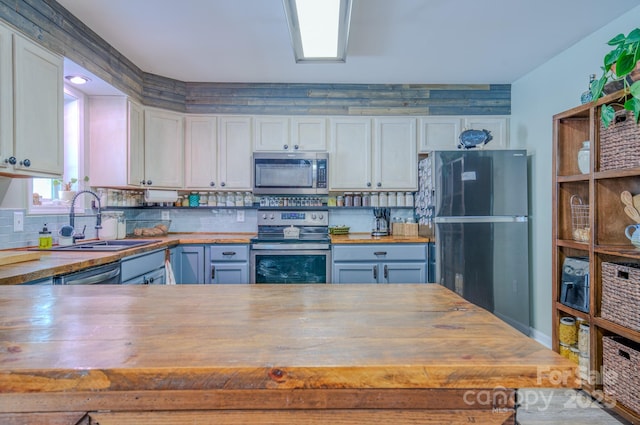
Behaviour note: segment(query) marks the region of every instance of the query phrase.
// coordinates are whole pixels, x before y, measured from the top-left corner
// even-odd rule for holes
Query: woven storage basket
[[[603,337],[603,388],[605,395],[611,398],[636,412],[640,412],[640,353],[637,346],[633,347],[622,343],[624,341],[619,337]]]
[[[616,111],[616,116],[607,129],[600,120],[600,170],[603,171],[614,169],[633,168],[640,167],[640,126],[636,124],[632,112],[624,110]]]
[[[640,332],[640,266],[633,264],[621,264],[602,262],[602,290],[601,313],[602,318]]]

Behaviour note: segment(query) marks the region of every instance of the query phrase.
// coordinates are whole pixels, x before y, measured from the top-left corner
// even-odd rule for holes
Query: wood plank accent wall
[[[511,111],[511,88],[510,84],[485,85],[379,84],[321,84],[184,82],[144,72],[54,0],[0,0],[0,18],[49,49],[70,59],[142,104],[180,112],[200,113],[299,115],[509,115]]]

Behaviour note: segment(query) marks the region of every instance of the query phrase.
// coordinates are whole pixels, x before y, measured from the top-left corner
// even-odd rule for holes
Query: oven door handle
[[[251,250],[278,250],[282,251],[305,250],[330,250],[330,244],[326,243],[293,243],[271,244],[266,243],[264,244],[256,244],[251,245]]]

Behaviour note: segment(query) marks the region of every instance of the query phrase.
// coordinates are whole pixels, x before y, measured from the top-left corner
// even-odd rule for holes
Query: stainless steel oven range
[[[305,209],[259,209],[258,214],[258,236],[252,240],[250,257],[251,265],[251,283],[263,284],[268,283],[286,284],[299,283],[331,283],[331,259],[330,240],[328,234],[328,210],[319,208],[307,208]]]

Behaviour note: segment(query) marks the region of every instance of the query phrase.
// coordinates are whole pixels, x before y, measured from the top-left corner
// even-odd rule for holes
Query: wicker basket
[[[634,264],[619,264],[606,262],[602,262],[602,289],[601,312],[602,318],[634,330],[640,331],[640,265]]]
[[[621,110],[616,112],[616,116],[607,129],[600,120],[600,171],[616,169],[631,168],[640,167],[640,126],[636,124],[632,111]]]
[[[581,242],[588,242],[590,239],[589,214],[589,204],[583,204],[582,198],[574,194],[570,199],[571,214],[572,222],[572,236],[574,240]]]
[[[603,337],[603,388],[605,395],[611,398],[636,412],[640,412],[640,353],[637,346],[631,343],[623,344],[624,340],[619,337]]]

